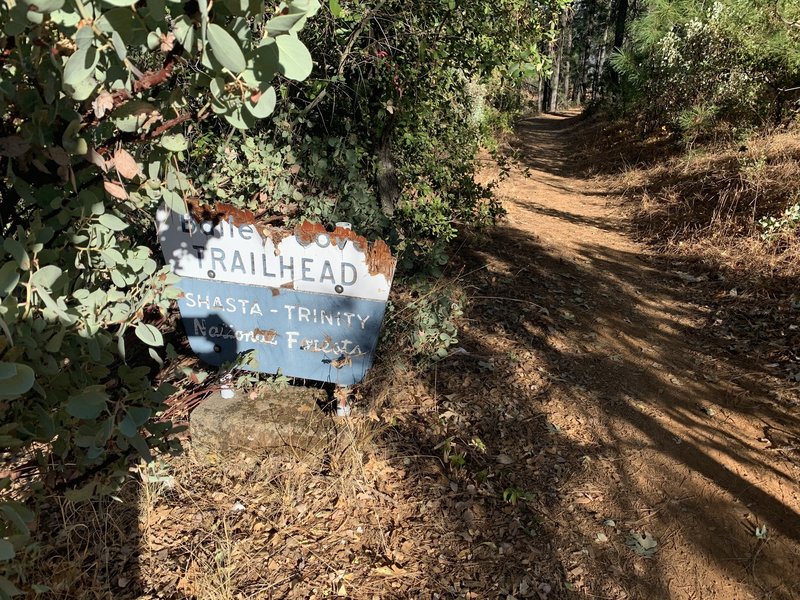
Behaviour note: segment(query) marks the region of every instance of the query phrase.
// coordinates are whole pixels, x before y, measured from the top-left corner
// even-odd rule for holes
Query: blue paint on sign
[[[184,293],[178,304],[192,350],[205,362],[217,366],[234,360],[243,353],[252,351],[256,371],[275,374],[279,368],[284,375],[333,383],[345,386],[360,382],[371,365],[385,309],[385,302],[346,296],[338,296],[209,280],[183,278],[178,285]]]

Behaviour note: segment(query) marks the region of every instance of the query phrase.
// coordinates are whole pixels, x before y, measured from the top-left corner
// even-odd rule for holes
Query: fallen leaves
[[[113,95],[106,91],[102,91],[92,102],[92,108],[97,119],[102,119],[106,113],[111,111],[114,107]]]
[[[129,196],[127,192],[123,186],[118,183],[107,180],[104,180],[103,184],[106,192],[113,197],[119,199],[123,200],[127,200]]]

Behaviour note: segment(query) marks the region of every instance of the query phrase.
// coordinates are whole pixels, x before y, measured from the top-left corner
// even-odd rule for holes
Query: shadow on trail
[[[800,417],[768,396],[768,388],[755,377],[732,382],[730,373],[743,373],[741,363],[701,335],[702,309],[688,300],[686,289],[666,265],[595,243],[582,242],[574,260],[541,246],[532,233],[504,225],[461,249],[453,268],[471,274],[466,280],[472,297],[460,343],[467,352],[443,360],[424,383],[435,405],[415,408],[397,424],[395,442],[420,470],[430,472],[421,504],[442,510],[440,560],[434,571],[442,580],[442,594],[467,598],[470,587],[523,597],[568,597],[571,589],[605,597],[666,598],[678,595],[747,593],[789,599],[800,593],[794,574],[800,541],[800,511],[793,463],[781,455],[768,453],[751,425],[757,421],[779,423],[789,431],[800,431]],[[574,175],[557,134],[577,123],[576,117],[553,123],[534,119],[523,124],[516,147],[529,150],[524,164],[557,176]],[[639,558],[624,545],[630,531],[653,533],[661,546],[652,560]],[[688,574],[676,560],[687,550],[723,575],[724,581],[706,581],[703,573]],[[533,203],[526,208],[594,227],[616,229],[611,222],[584,223]],[[762,544],[753,533],[760,524],[778,535]],[[599,544],[586,531],[607,533],[609,543]],[[616,530],[603,526],[606,519],[616,520]]]
[[[570,112],[534,117],[522,120],[517,126],[517,134],[511,142],[511,147],[516,158],[526,167],[554,175],[568,177],[573,174],[570,156],[564,157],[563,144],[559,136],[579,126],[584,118],[582,114]],[[576,147],[573,149],[576,153],[583,148]]]
[[[574,214],[569,212],[559,210],[539,204],[534,201],[524,202],[524,208],[535,213],[561,219],[570,223],[578,225],[583,225],[609,231],[618,231],[620,227],[618,221],[610,218],[600,218]],[[519,202],[513,199],[507,199],[505,203],[515,203],[519,204]]]

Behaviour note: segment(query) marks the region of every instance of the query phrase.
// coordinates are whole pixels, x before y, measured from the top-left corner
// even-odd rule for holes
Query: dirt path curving
[[[53,551],[60,558],[41,562],[59,596],[151,599],[381,599],[472,600],[651,599],[786,600],[800,598],[800,509],[797,393],[764,374],[757,355],[745,362],[713,337],[716,316],[704,285],[687,266],[649,253],[628,234],[628,221],[606,181],[583,176],[591,130],[574,114],[524,120],[513,143],[519,161],[498,188],[509,218],[486,234],[468,236],[452,255],[450,276],[427,292],[399,292],[421,300],[420,318],[396,297],[394,321],[429,333],[464,291],[468,297],[457,347],[443,360],[421,369],[387,340],[367,381],[357,389],[352,417],[337,421],[329,449],[315,464],[278,455],[250,456],[215,466],[195,461],[190,453],[153,465],[169,485],[129,482],[134,504],[112,503],[116,511],[87,504],[89,534],[69,512]],[[75,577],[73,565],[103,565],[104,588],[92,567]],[[487,180],[496,176],[496,165],[485,172]]]
[[[709,321],[709,309],[688,299],[692,275],[649,253],[628,235],[625,215],[598,181],[584,178],[577,157],[588,140],[576,114],[532,118],[522,123],[514,146],[522,165],[498,189],[508,211],[508,222],[472,256],[472,264],[486,263],[489,274],[475,295],[488,320],[497,309],[519,313],[510,326],[471,342],[493,349],[514,343],[534,349],[532,359],[544,364],[550,386],[537,397],[560,444],[578,449],[582,470],[560,485],[561,509],[550,523],[561,543],[568,588],[591,597],[678,598],[800,598],[800,496],[798,464],[776,449],[775,434],[797,432],[797,411],[780,404],[757,365],[736,363],[703,332]]]

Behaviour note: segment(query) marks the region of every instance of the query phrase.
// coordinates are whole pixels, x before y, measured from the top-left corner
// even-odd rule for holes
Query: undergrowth
[[[739,277],[760,282],[764,286],[780,285],[788,279],[800,277],[800,223],[796,207],[800,190],[800,130],[776,131],[737,139],[728,137],[703,145],[681,144],[666,132],[643,139],[622,126],[605,128],[610,137],[608,147],[612,148],[599,170],[605,174],[612,174],[612,184],[628,201],[636,231],[641,238],[656,245],[660,250],[680,256],[698,259],[709,268],[736,271]]]
[[[633,127],[618,123],[604,127],[605,143],[585,151],[595,174],[600,176],[608,187],[623,197],[635,236],[652,247],[658,259],[687,285],[698,303],[705,307],[707,315],[703,330],[720,344],[722,351],[744,358],[752,368],[759,368],[782,379],[789,390],[800,382],[800,329],[796,325],[800,308],[800,221],[797,208],[800,189],[800,131],[796,129],[734,135],[729,131],[717,131],[714,142],[690,143],[666,130],[642,138]],[[605,126],[597,122],[587,133],[592,136]],[[774,389],[777,399],[783,393]]]

